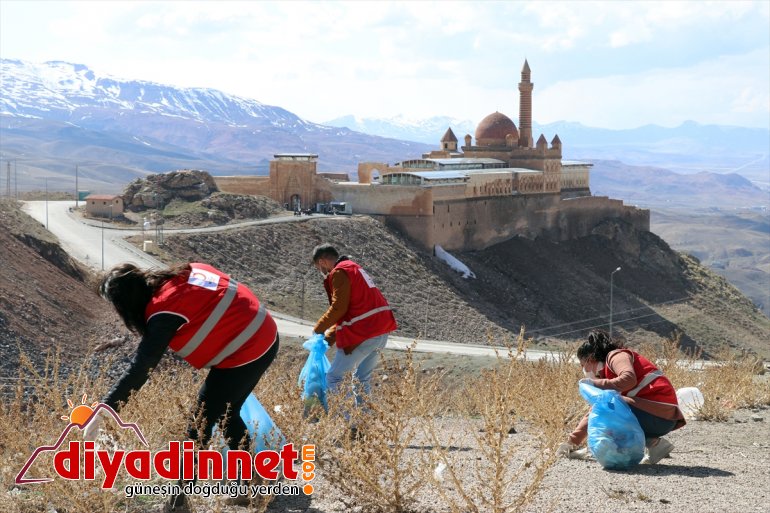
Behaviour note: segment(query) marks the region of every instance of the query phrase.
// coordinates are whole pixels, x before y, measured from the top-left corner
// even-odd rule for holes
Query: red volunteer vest
[[[632,358],[633,368],[637,378],[637,386],[631,390],[625,391],[620,395],[631,397],[635,397],[666,404],[672,404],[678,407],[678,402],[675,390],[671,383],[654,364],[639,354],[629,349],[621,349],[615,351],[622,351],[630,354]],[[612,379],[618,376],[606,364],[603,369],[606,379]]]
[[[199,263],[191,263],[192,272],[185,272],[167,281],[155,292],[146,309],[144,317],[148,320],[158,313],[170,313],[184,317],[187,321],[176,332],[170,343],[170,347],[195,368],[228,368],[240,366],[255,360],[267,352],[274,342],[277,334],[277,326],[264,306],[248,288],[211,266]]]
[[[338,348],[353,347],[368,339],[391,332],[397,329],[397,325],[389,304],[368,275],[359,265],[350,260],[343,260],[335,265],[334,270],[343,270],[347,275],[351,285],[351,295],[348,310],[344,316],[338,321],[336,331],[336,344]],[[330,302],[332,296],[331,271],[324,281],[324,286]]]

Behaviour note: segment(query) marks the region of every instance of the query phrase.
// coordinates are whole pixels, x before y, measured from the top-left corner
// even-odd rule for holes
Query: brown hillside
[[[684,346],[698,345],[713,353],[723,345],[746,348],[770,357],[770,321],[733,287],[690,258],[683,257],[651,232],[637,232],[620,221],[608,221],[597,227],[592,236],[559,244],[516,238],[482,251],[455,255],[474,271],[478,279],[465,280],[439,261],[413,249],[406,240],[368,217],[340,219],[319,219],[306,223],[265,225],[232,232],[167,237],[166,261],[201,260],[219,266],[253,287],[271,308],[312,320],[318,317],[327,305],[319,274],[310,266],[309,253],[314,245],[324,241],[332,242],[367,268],[395,309],[402,335],[471,343],[502,343],[506,333],[515,332],[523,325],[541,341],[553,345],[581,337],[589,327],[608,325],[609,275],[618,265],[624,269],[615,275],[614,324],[632,341],[681,332]]]
[[[0,374],[11,378],[16,373],[21,349],[40,368],[48,350],[61,347],[64,366],[79,364],[89,347],[96,341],[102,341],[111,334],[123,332],[115,315],[105,307],[106,303],[99,300],[84,280],[89,273],[72,262],[59,246],[55,238],[37,223],[8,202],[0,202],[0,306]]]

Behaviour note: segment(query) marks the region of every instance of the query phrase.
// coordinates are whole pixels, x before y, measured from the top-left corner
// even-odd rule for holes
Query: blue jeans
[[[636,416],[645,435],[646,439],[662,437],[670,432],[676,427],[677,421],[660,418],[633,406],[630,406],[632,412]]]
[[[370,391],[370,380],[372,373],[378,362],[379,357],[378,352],[385,347],[389,335],[385,334],[365,340],[349,354],[338,348],[326,376],[328,390],[334,394],[339,389],[346,375],[352,372],[354,377],[360,384],[363,395],[368,395]],[[354,394],[356,406],[361,406],[362,396],[353,385],[352,392]]]

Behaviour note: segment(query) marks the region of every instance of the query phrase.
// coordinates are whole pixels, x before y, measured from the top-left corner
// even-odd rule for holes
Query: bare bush
[[[341,492],[340,498],[348,507],[361,506],[365,511],[398,513],[416,510],[416,497],[427,484],[425,463],[419,454],[418,440],[424,424],[432,422],[431,415],[435,410],[435,400],[437,396],[438,380],[435,375],[423,375],[412,357],[411,351],[407,351],[404,358],[383,358],[383,378],[379,380],[363,407],[355,407],[352,398],[342,393],[330,398],[329,414],[319,422],[320,443],[324,451],[332,456],[321,460],[321,468],[325,478],[333,483]]]

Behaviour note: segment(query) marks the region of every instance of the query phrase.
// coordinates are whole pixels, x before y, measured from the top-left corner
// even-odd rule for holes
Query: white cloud
[[[615,128],[631,128],[651,123],[667,126],[675,126],[686,120],[696,120],[703,123],[726,124],[767,127],[770,119],[770,76],[756,73],[756,62],[770,62],[770,52],[765,49],[743,55],[722,57],[686,68],[654,70],[650,72],[561,82],[545,88],[533,101],[535,119],[542,123],[564,120],[579,121],[587,125]]]
[[[770,2],[423,2],[200,2],[31,2],[3,0],[0,21],[0,56],[38,61],[63,60],[85,64],[101,73],[184,86],[211,87],[286,108],[316,122],[346,114],[389,117],[400,113],[411,116],[447,115],[477,120],[496,109],[517,117],[519,69],[525,57],[529,59],[535,83],[535,114],[537,121],[568,119],[601,126],[634,126],[651,117],[663,123],[690,118],[697,120],[724,119],[731,124],[756,123],[767,103],[768,61],[743,62],[737,71],[730,67],[740,55],[763,48],[765,60],[770,34]],[[653,94],[659,101],[646,101]]]

